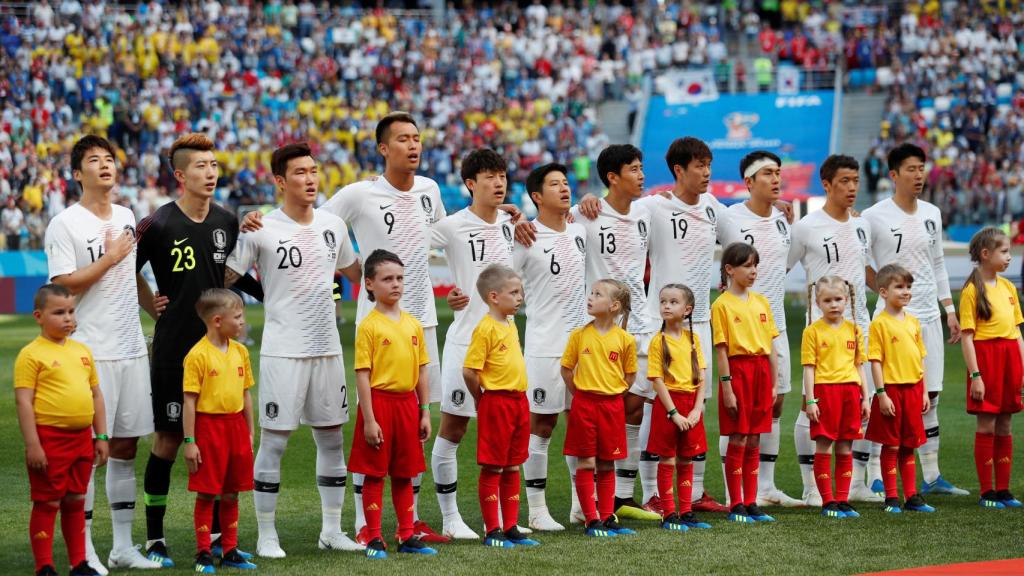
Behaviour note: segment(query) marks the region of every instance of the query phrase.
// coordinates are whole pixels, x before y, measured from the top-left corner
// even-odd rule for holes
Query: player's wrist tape
[[[875,390],[876,394],[885,394],[886,392],[886,390],[884,386],[880,386],[882,387],[879,387]]]
[[[187,444],[196,442],[196,439],[193,437],[184,437],[183,440],[183,442]]]
[[[678,412],[676,408],[672,408],[672,409],[668,411],[667,416],[670,420],[674,415],[678,414]]]
[[[418,407],[423,411],[429,411],[430,409],[430,405],[428,404],[422,404]]]
[[[811,406],[809,405],[814,405],[818,404],[818,400],[816,399],[811,399],[806,401],[806,405]]]
[[[982,375],[980,371],[975,371],[970,373],[970,377],[971,379],[980,378]]]
[[[106,434],[98,434],[94,436],[96,441],[97,440],[109,441],[109,436]]]
[[[944,305],[944,309],[947,314],[954,314],[955,312],[955,308],[954,304]]]
[[[723,375],[719,377],[719,381],[722,382],[729,382],[733,381],[731,375]]]

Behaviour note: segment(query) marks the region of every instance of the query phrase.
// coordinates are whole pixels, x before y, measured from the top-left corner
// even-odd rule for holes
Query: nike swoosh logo
[[[612,226],[602,226],[601,225],[600,230],[605,231],[603,230],[608,230],[612,228]]]
[[[827,242],[833,239],[835,237],[833,236],[822,239],[825,242]]]
[[[469,233],[469,237],[472,238],[474,238],[480,234],[481,234],[481,232],[478,232],[474,233]]]
[[[380,211],[381,210],[385,210],[391,207],[392,205],[393,204],[389,204],[387,205],[383,205],[379,206]]]
[[[542,251],[545,253],[545,254],[550,252],[555,248],[553,247],[549,248]]]
[[[291,239],[286,239],[288,240],[279,240],[279,245],[282,245],[287,243],[291,241]]]
[[[676,217],[685,213],[681,212],[676,212],[674,211],[670,214],[674,217]]]
[[[99,239],[97,238],[99,237],[93,237],[95,238],[88,239],[87,242],[89,245]]]
[[[898,227],[896,228],[890,228],[890,231],[893,232],[897,232],[901,229]]]
[[[750,229],[742,229],[741,227],[740,231],[741,233],[745,233],[749,232]]]
[[[177,246],[184,242],[188,240],[187,236],[185,239],[178,240],[174,240],[173,242],[175,246]]]

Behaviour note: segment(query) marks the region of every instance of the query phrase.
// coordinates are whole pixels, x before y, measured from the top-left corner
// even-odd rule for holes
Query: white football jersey
[[[528,248],[520,244],[515,245],[513,254],[514,268],[523,278],[526,300],[526,332],[525,355],[539,357],[560,357],[572,331],[588,322],[586,310],[586,229],[579,223],[567,224],[565,232],[557,232],[534,220],[537,232],[537,240]]]
[[[148,354],[140,321],[136,275],[136,249],[134,248],[125,258],[105,272],[98,281],[77,297],[76,315],[77,325],[73,337],[89,347],[95,360],[115,360],[135,358]],[[74,204],[56,215],[48,224],[45,234],[45,246],[49,279],[72,273],[93,263],[104,254],[104,243],[108,232],[115,238],[123,234],[130,234],[135,239],[135,218],[132,210],[116,204],[112,205],[112,217],[107,221],[102,220],[80,204]]]
[[[649,286],[648,313],[653,318],[660,318],[658,293],[663,286],[670,283],[681,283],[689,287],[694,293],[695,301],[692,317],[693,322],[710,322],[710,292],[713,278],[717,287],[719,274],[714,261],[715,246],[721,232],[719,226],[726,213],[725,207],[710,193],[700,194],[697,205],[690,205],[675,197],[668,198],[658,195],[646,197],[639,202],[651,212],[651,276]]]
[[[787,272],[787,261],[791,243],[790,226],[784,213],[773,207],[768,217],[763,217],[751,211],[742,201],[727,208],[728,217],[720,223],[721,241],[723,246],[736,242],[743,242],[751,244],[757,249],[759,256],[759,265],[757,269],[757,278],[752,289],[766,297],[769,301],[774,319],[781,330],[785,330],[785,280]]]
[[[592,285],[599,280],[609,278],[623,282],[630,289],[631,311],[627,327],[630,334],[644,334],[655,332],[658,328],[649,315],[644,283],[651,225],[651,214],[642,203],[633,202],[629,214],[620,214],[602,198],[600,215],[592,221],[580,213],[578,207],[573,207],[572,212],[575,221],[586,229],[586,293],[589,294]]]
[[[923,323],[939,318],[940,312],[937,301],[951,297],[948,274],[944,260],[942,242],[942,218],[939,209],[932,204],[919,200],[916,212],[912,214],[906,213],[889,198],[864,211],[863,216],[871,225],[871,243],[873,260],[878,269],[886,265],[896,263],[910,271],[914,277],[911,301],[906,309]],[[884,301],[879,298],[876,312],[884,308]]]
[[[862,217],[851,217],[845,222],[836,221],[823,210],[818,210],[808,214],[792,227],[792,244],[788,260],[789,269],[799,261],[806,270],[808,283],[812,283],[826,275],[836,275],[851,283],[855,292],[854,311],[847,310],[847,316],[852,317],[864,335],[868,333],[870,319],[866,307],[866,285],[865,268],[869,263],[871,232],[870,224]],[[822,316],[820,309],[812,303],[810,323]]]
[[[301,358],[336,355],[342,352],[335,316],[333,288],[335,270],[351,265],[357,259],[345,223],[335,215],[315,209],[313,221],[308,225],[298,224],[278,208],[263,217],[263,229],[240,235],[235,249],[227,260],[226,266],[240,275],[254,267],[258,268],[259,277],[264,289],[265,321],[261,351],[261,355],[278,357]]]
[[[488,223],[466,208],[432,225],[432,247],[443,249],[456,287],[471,298],[465,309],[454,312],[454,319],[448,330],[446,338],[456,344],[468,346],[476,325],[488,311],[488,307],[478,292],[476,284],[480,272],[490,264],[501,264],[512,267],[513,229],[510,215],[499,210],[494,224]]]
[[[341,218],[351,227],[364,260],[376,249],[388,250],[398,255],[404,264],[405,284],[401,307],[416,318],[425,327],[437,326],[437,320],[433,289],[429,273],[430,227],[446,215],[437,183],[426,177],[416,176],[411,190],[404,192],[395,188],[383,177],[354,183],[342,188],[320,208]],[[373,307],[364,290],[359,290],[356,323],[360,322]]]

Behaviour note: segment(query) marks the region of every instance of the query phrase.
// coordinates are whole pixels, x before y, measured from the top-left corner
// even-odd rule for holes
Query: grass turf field
[[[654,523],[624,522],[640,532],[636,536],[597,540],[585,538],[577,526],[559,534],[538,534],[542,546],[535,549],[496,550],[468,541],[439,546],[440,556],[429,558],[394,554],[385,562],[372,562],[355,553],[323,552],[316,547],[320,524],[319,498],[315,482],[315,448],[307,428],[293,434],[284,461],[277,518],[286,560],[256,559],[260,573],[277,575],[330,573],[363,574],[397,571],[409,576],[443,571],[451,574],[508,573],[560,574],[565,573],[640,573],[658,571],[753,574],[845,574],[948,563],[1024,556],[1021,537],[1024,510],[988,511],[977,507],[977,484],[972,455],[974,420],[964,412],[964,368],[959,346],[946,346],[946,392],[940,405],[942,432],[941,468],[946,479],[973,492],[971,497],[933,497],[928,500],[938,509],[936,514],[888,516],[874,505],[860,504],[862,519],[830,521],[807,509],[769,509],[779,522],[769,525],[737,525],[726,522],[723,515],[702,515],[714,529],[681,534],[662,531]],[[11,372],[18,350],[39,332],[29,316],[0,316],[0,434],[8,440],[0,445],[0,548],[0,574],[30,574],[33,567],[27,532],[29,505],[23,446],[14,409]],[[160,573],[190,574],[194,549],[192,526],[193,496],[186,491],[186,469],[182,458],[175,467],[166,521],[168,544],[178,567]],[[799,498],[801,486],[792,440],[792,428],[800,403],[798,392],[788,396],[783,417],[781,452],[776,474],[778,487]],[[551,445],[547,499],[554,518],[565,523],[569,509],[568,474],[561,454],[564,420],[560,421]],[[475,423],[460,448],[460,510],[471,527],[482,525],[476,494]],[[109,513],[99,471],[93,541],[105,562],[111,541]],[[240,542],[244,550],[255,550],[256,530],[251,493],[241,496]],[[789,302],[788,316],[795,391],[799,391],[799,349],[801,304]],[[135,542],[145,542],[145,526],[141,485],[150,442],[144,439],[139,446]],[[442,526],[428,466],[420,504],[421,516],[439,531]],[[724,494],[716,437],[710,439],[707,489],[721,502]],[[351,372],[354,304],[346,303],[343,335],[351,404],[354,410],[354,378]],[[261,308],[250,307],[247,314],[253,339],[260,341],[263,320]],[[389,497],[385,496],[384,534],[394,534],[394,518]],[[342,527],[352,535],[352,500],[348,489]],[[60,573],[67,569],[63,542],[58,536],[54,553]],[[1024,476],[1019,463],[1015,465],[1012,491],[1024,494]],[[452,316],[446,305],[439,300],[440,338]],[[718,429],[714,401],[707,411],[709,433]],[[355,412],[345,429],[346,453],[350,446]],[[1022,442],[1019,420],[1016,428],[1018,463]],[[525,491],[520,523],[526,525]],[[146,333],[152,332],[152,322],[145,320]],[[252,350],[256,370],[259,350]],[[435,405],[435,432],[440,418]]]

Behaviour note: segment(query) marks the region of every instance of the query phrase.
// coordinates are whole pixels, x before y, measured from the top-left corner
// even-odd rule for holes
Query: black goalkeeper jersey
[[[204,289],[224,287],[225,262],[235,246],[240,226],[235,215],[216,204],[211,204],[209,213],[203,222],[197,223],[184,214],[176,202],[169,202],[138,224],[137,269],[141,269],[147,261],[151,263],[160,294],[169,297],[167,308],[157,320],[153,342],[152,366],[181,369],[187,352],[206,334],[205,325],[195,312],[195,304]]]

